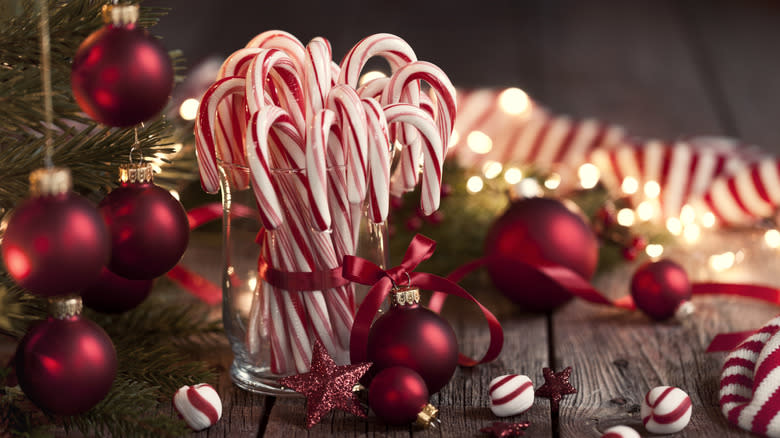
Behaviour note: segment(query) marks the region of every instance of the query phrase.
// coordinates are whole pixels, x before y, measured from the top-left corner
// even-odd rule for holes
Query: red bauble
[[[144,29],[134,23],[122,25],[109,24],[88,36],[82,43],[76,53],[72,65],[71,84],[74,97],[83,111],[97,121],[110,126],[125,127],[134,125],[151,118],[160,112],[166,104],[172,90],[174,73],[170,57],[161,44]]]
[[[419,414],[428,403],[429,393],[425,382],[421,376],[413,370],[402,366],[395,366],[383,370],[374,377],[370,385],[368,394],[369,406],[384,423],[395,425],[402,425],[414,422]]]
[[[82,298],[85,306],[100,312],[109,313],[121,313],[133,309],[144,301],[150,293],[153,284],[153,280],[131,280],[120,276],[112,272],[108,269],[104,267],[97,281],[81,293]]]
[[[486,266],[493,283],[503,294],[527,310],[536,311],[548,311],[568,301],[572,296],[569,292],[536,270],[522,265],[558,264],[570,269],[589,280],[595,272],[598,258],[598,242],[593,232],[581,218],[556,200],[541,198],[528,198],[513,203],[508,209],[491,227],[486,238],[485,248]]]
[[[648,262],[638,268],[631,281],[631,293],[637,307],[649,316],[657,320],[664,320],[674,316],[677,310],[682,303],[690,300],[692,294],[691,287],[687,274],[681,266],[669,260],[662,260],[655,262]]]
[[[94,322],[77,315],[63,319],[49,318],[32,327],[19,344],[15,357],[15,369],[19,384],[29,399],[43,410],[60,415],[73,415],[81,413],[91,408],[105,397],[109,391],[116,374],[117,364],[116,352],[108,335]]]
[[[54,296],[78,292],[96,280],[109,258],[109,242],[107,229],[94,205],[77,193],[67,192],[56,195],[37,196],[22,202],[12,214],[2,241],[2,255],[7,271],[20,286],[40,296]]]
[[[456,369],[458,358],[458,347],[455,333],[447,321],[432,311],[416,304],[409,306],[399,306],[393,307],[375,322],[371,328],[368,339],[367,359],[374,364],[369,374],[373,374],[390,367],[401,366],[409,368],[420,374],[426,383],[430,394],[434,394],[449,382]]]
[[[176,265],[186,249],[189,239],[189,225],[186,213],[180,203],[166,190],[149,182],[127,182],[122,184],[107,195],[100,204],[99,208],[109,228],[111,243],[111,257],[108,266],[111,271],[123,277],[134,280],[151,279],[164,274]]]

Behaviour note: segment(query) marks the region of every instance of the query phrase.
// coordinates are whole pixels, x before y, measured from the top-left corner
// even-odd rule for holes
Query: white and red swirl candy
[[[745,430],[761,435],[775,438],[780,437],[780,388],[780,334],[780,317],[776,317],[742,343],[727,355],[720,377],[720,386],[719,401],[723,415],[733,424]]]
[[[214,388],[206,383],[190,386],[184,385],[176,392],[173,398],[173,404],[176,410],[189,427],[196,431],[203,430],[213,425],[221,418],[222,412],[222,405],[220,397]]]
[[[618,425],[610,428],[605,431],[601,436],[601,438],[641,438],[638,432],[632,428],[627,426],[622,425]]]
[[[641,417],[647,431],[656,434],[666,434],[677,433],[686,427],[690,420],[692,410],[692,406],[690,398],[684,391],[679,388],[668,386],[660,386],[654,388],[647,393],[643,400],[641,407]]]
[[[534,401],[534,390],[532,382],[527,376],[510,374],[494,378],[490,383],[489,387],[490,403],[490,409],[496,416],[503,417],[515,415],[522,413],[529,409],[532,405]]]

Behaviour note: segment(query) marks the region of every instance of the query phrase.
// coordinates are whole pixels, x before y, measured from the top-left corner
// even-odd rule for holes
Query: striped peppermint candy
[[[632,428],[627,426],[622,425],[618,425],[610,428],[605,431],[601,438],[641,438],[638,432]]]
[[[201,431],[213,425],[221,418],[222,412],[222,404],[219,395],[213,387],[207,384],[198,384],[193,386],[186,385],[178,389],[173,398],[174,407],[190,428],[196,431]]]
[[[692,409],[690,397],[682,390],[678,388],[669,386],[660,386],[654,388],[647,393],[641,406],[641,417],[647,431],[656,434],[666,434],[677,433],[687,426],[690,420]]]
[[[529,409],[532,405],[534,401],[534,389],[531,381],[526,375],[519,375],[511,374],[494,378],[490,383],[489,387],[490,401],[490,409],[496,416],[503,417],[515,415],[522,413]]]
[[[780,329],[780,317],[776,317],[742,343],[727,355],[720,377],[720,404],[723,415],[733,424],[741,428],[763,436],[780,437],[780,369],[780,336],[776,334]]]

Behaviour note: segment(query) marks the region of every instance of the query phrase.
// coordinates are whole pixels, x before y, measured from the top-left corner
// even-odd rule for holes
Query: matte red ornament
[[[151,279],[164,274],[177,264],[187,247],[189,239],[189,225],[186,213],[180,203],[167,190],[155,185],[151,181],[145,182],[134,181],[122,183],[105,197],[98,207],[109,229],[111,245],[111,256],[108,266],[111,271],[125,278],[134,280]]]
[[[160,112],[167,103],[173,87],[174,73],[170,57],[159,41],[134,22],[115,21],[108,24],[86,38],[77,50],[72,64],[71,83],[73,94],[81,109],[96,121],[110,126],[125,127],[134,125],[151,118]],[[123,6],[113,8],[131,8],[137,5]]]
[[[77,315],[61,318],[50,317],[33,326],[19,344],[15,357],[15,369],[19,384],[29,399],[43,410],[59,415],[74,415],[87,411],[104,398],[109,392],[117,371],[117,359],[115,350],[110,338],[96,323]]]
[[[109,258],[109,242],[107,229],[94,205],[78,194],[70,192],[54,195],[34,196],[17,206],[8,223],[2,242],[2,257],[7,270],[17,284],[37,295],[48,297],[78,292],[96,280]]]
[[[369,406],[383,422],[393,425],[405,425],[416,421],[418,415],[429,402],[429,393],[425,382],[421,376],[410,368],[395,366],[380,371],[372,380],[368,391]]]
[[[372,325],[368,338],[367,358],[374,364],[369,374],[372,375],[389,367],[400,366],[409,368],[420,374],[427,385],[429,394],[435,394],[448,383],[455,371],[458,359],[458,346],[455,334],[448,322],[434,312],[417,304],[393,307]]]
[[[121,313],[132,309],[138,306],[147,298],[151,291],[154,280],[132,280],[119,276],[104,267],[97,281],[82,292],[81,295],[84,305],[94,310],[105,313]]]
[[[631,294],[637,307],[653,319],[658,320],[664,320],[673,317],[681,304],[691,299],[692,294],[691,285],[686,272],[681,266],[670,260],[661,260],[656,262],[648,262],[638,268],[631,280]]]
[[[545,198],[527,198],[513,203],[508,209],[491,227],[486,238],[485,247],[486,268],[495,287],[511,300],[522,306],[524,310],[539,311],[549,311],[568,301],[572,296],[569,292],[547,277],[526,264],[537,266],[547,264],[561,265],[576,272],[585,279],[590,279],[595,272],[598,259],[598,242],[591,228],[578,216],[558,201]]]

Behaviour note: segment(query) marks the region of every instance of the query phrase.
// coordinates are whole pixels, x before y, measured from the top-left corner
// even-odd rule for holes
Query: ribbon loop
[[[431,290],[438,294],[446,294],[458,296],[474,303],[480,308],[488,322],[491,340],[487,351],[481,359],[475,360],[460,353],[458,363],[463,366],[472,366],[491,361],[497,357],[503,347],[503,331],[498,321],[493,314],[466,291],[452,281],[432,274],[412,272],[419,264],[432,256],[436,245],[432,239],[418,234],[413,239],[400,265],[384,271],[372,262],[355,256],[345,256],[343,266],[343,277],[354,282],[372,286],[357,312],[350,337],[350,353],[352,363],[366,362],[367,356],[367,342],[371,324],[383,302],[395,284],[407,281],[420,288]]]

